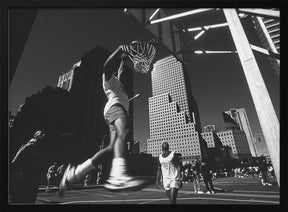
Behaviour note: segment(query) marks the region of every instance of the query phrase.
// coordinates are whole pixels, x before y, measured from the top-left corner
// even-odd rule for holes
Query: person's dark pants
[[[205,184],[206,188],[206,190],[211,192],[214,191],[214,187],[212,183],[212,178],[210,177],[203,177],[203,180]]]
[[[31,204],[35,203],[38,192],[38,187],[39,181],[37,177],[30,176],[28,175],[24,175],[20,172],[16,172],[11,174],[10,191],[10,195],[11,197],[10,202],[13,203]]]
[[[265,183],[268,183],[267,172],[262,172],[262,178]]]

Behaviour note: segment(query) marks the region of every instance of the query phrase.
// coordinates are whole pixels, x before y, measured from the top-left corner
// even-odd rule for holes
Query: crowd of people
[[[260,161],[259,165],[243,167],[238,167],[227,169],[229,168],[214,169],[211,166],[207,171],[207,164],[202,162],[201,164],[197,158],[191,162],[183,165],[183,169],[181,172],[181,179],[183,183],[193,183],[194,193],[204,193],[200,189],[200,181],[204,182],[206,189],[205,193],[214,193],[213,185],[212,180],[216,178],[231,177],[243,178],[250,177],[259,177],[261,180],[261,184],[265,186],[272,186],[272,185],[269,179],[275,178],[274,170],[272,165],[270,163],[266,163],[266,161]]]

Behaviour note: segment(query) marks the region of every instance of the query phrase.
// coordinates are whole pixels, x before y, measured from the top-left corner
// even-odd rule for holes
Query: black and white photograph
[[[211,8],[207,7],[189,8],[127,7],[106,8],[63,8],[10,7],[7,12],[8,72],[8,112],[7,126],[8,140],[4,141],[7,155],[7,200],[9,205],[187,205],[192,206],[211,205],[280,206],[280,25],[281,8],[242,7],[236,8]]]

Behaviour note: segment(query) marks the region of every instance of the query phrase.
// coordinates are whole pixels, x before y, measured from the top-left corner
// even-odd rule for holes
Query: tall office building
[[[66,90],[70,91],[72,87],[73,78],[74,76],[74,72],[76,67],[80,67],[81,63],[81,61],[79,61],[79,62],[73,65],[71,69],[67,72],[63,74],[60,76],[59,76],[58,80],[57,87],[60,87]]]
[[[203,133],[201,133],[202,138],[206,141],[207,145],[208,149],[209,148],[215,147],[215,145],[213,133],[215,130],[215,125],[207,125],[203,127]]]
[[[186,72],[181,62],[177,61],[176,58],[171,55],[156,62],[151,73],[152,83],[152,91],[153,97],[149,97],[149,111],[150,133],[150,137],[147,141],[147,152],[157,157],[161,152],[161,143],[165,141],[169,142],[171,150],[181,153],[183,161],[188,161],[194,158],[201,158],[201,150],[206,147],[205,142],[201,142],[199,136],[201,132],[201,127],[197,103],[193,97],[190,89],[188,77]]]
[[[224,122],[225,120],[225,116],[228,115],[232,118],[234,122],[236,122],[240,130],[244,131],[246,135],[250,151],[252,156],[255,157],[256,155],[254,140],[252,132],[248,118],[246,112],[244,108],[239,108],[241,109],[231,109],[228,111],[223,112]],[[228,121],[225,122],[228,123]]]
[[[255,140],[255,144],[257,156],[259,157],[263,155],[264,156],[269,160],[271,160],[270,157],[270,156],[266,143],[265,139],[263,135],[264,134],[255,134],[254,136]]]
[[[215,145],[213,133],[212,131],[206,131],[200,134],[202,135],[202,136],[205,141],[206,141],[207,145],[208,148],[212,148],[216,146]]]
[[[216,128],[216,133],[217,135],[220,139],[224,147],[225,146],[230,146],[232,151],[233,156],[234,158],[245,159],[248,161],[251,156],[251,155],[245,132],[243,130],[239,130],[238,126],[232,123],[230,123],[226,122]]]

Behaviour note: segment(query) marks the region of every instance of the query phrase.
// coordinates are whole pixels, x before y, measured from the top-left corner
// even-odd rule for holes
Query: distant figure
[[[51,187],[55,186],[57,182],[57,174],[58,176],[57,169],[57,162],[54,162],[52,166],[49,167],[47,173],[46,178],[47,176],[47,187],[46,192],[49,192]]]
[[[192,172],[192,183],[194,188],[194,192],[197,193],[204,193],[200,191],[200,165],[198,161],[194,160],[193,159],[191,168]]]
[[[11,164],[10,187],[10,198],[11,196],[10,202],[13,203],[30,204],[35,203],[38,191],[40,177],[41,175],[41,161],[42,151],[44,147],[45,139],[45,134],[43,130],[39,130],[34,133],[33,138],[29,140],[26,144],[22,145],[19,149]]]
[[[89,173],[85,176],[84,181],[84,185],[85,187],[88,186],[89,182],[90,184],[91,178],[91,174]]]
[[[62,165],[60,165],[57,169],[57,174],[56,178],[57,178],[56,182],[58,182],[55,184],[59,185],[61,179],[64,173],[65,169],[65,167],[63,163]]]
[[[214,188],[212,181],[212,173],[211,175],[210,169],[207,163],[208,162],[202,162],[201,167],[201,172],[203,179],[204,182],[206,187],[206,192],[204,193],[215,193]]]
[[[181,164],[178,155],[173,151],[169,151],[169,146],[168,142],[163,142],[162,145],[162,154],[160,154],[159,159],[157,175],[156,182],[156,188],[158,188],[159,189],[161,174],[163,178],[163,186],[169,199],[171,203],[172,204],[176,204],[177,194],[178,196],[178,190],[181,186],[181,184],[180,179],[181,181],[180,170]]]
[[[261,180],[262,185],[267,186],[265,185],[272,186],[272,184],[268,182],[268,169],[267,164],[265,160],[266,159],[262,159],[260,162],[259,168]]]

